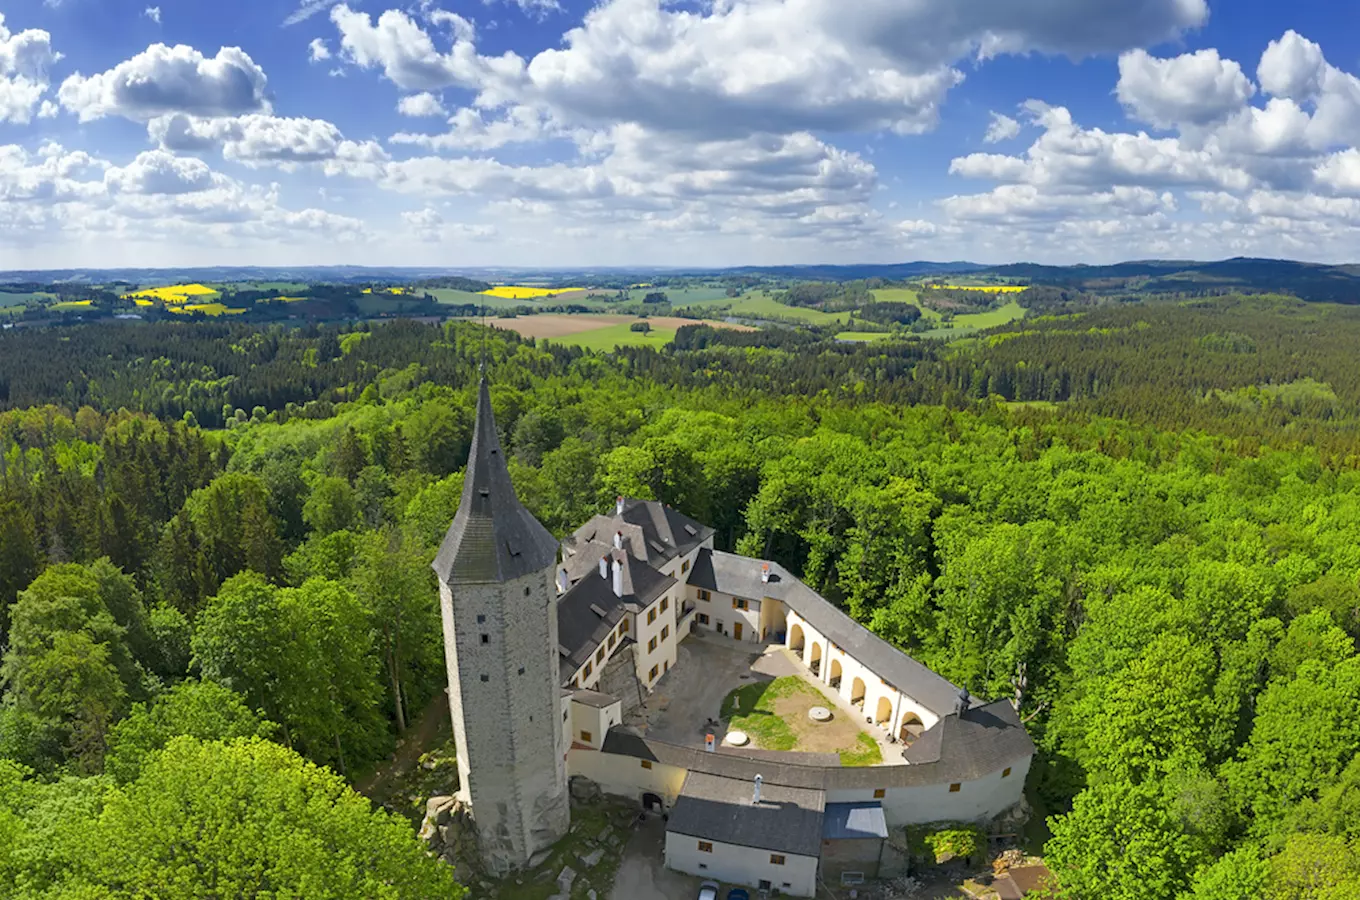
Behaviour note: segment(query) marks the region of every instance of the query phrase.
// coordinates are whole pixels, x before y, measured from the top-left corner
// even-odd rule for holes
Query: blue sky
[[[1156,257],[1282,256],[1355,262],[1360,211],[1360,37],[1336,3],[1184,0],[599,0],[346,0],[142,0],[10,0],[0,26],[0,268],[183,264],[712,265],[960,259],[1065,263]]]

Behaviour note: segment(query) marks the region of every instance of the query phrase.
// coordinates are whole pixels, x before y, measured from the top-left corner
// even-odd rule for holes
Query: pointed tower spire
[[[480,383],[475,427],[460,506],[433,565],[440,579],[447,584],[480,584],[505,582],[554,565],[559,544],[551,534],[519,501],[513,488],[496,430],[487,381],[483,378]]]

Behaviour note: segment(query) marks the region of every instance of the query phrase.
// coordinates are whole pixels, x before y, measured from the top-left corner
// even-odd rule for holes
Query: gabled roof
[[[762,785],[760,802],[754,802],[754,781],[737,780],[691,771],[669,815],[667,831],[700,839],[802,856],[819,857],[825,796],[822,791],[771,784]]]
[[[593,656],[601,641],[605,640],[632,606],[634,610],[644,609],[676,583],[675,579],[630,556],[626,552],[610,549],[608,556],[610,571],[609,577],[600,577],[597,568],[586,574],[557,599],[558,640],[568,666],[562,666],[566,678],[572,677],[577,669]],[[613,566],[616,560],[621,566],[623,596],[615,595],[613,588]]]
[[[686,583],[697,587],[755,600],[768,597],[780,600],[834,644],[877,675],[940,717],[954,713],[961,692],[959,688],[921,663],[889,644],[808,587],[779,564],[705,548],[698,553]],[[769,581],[762,581],[762,565],[769,565]]]
[[[551,534],[519,501],[515,493],[497,434],[487,383],[485,379],[480,382],[475,427],[460,505],[432,567],[446,584],[499,583],[512,580],[552,566],[556,560],[558,544]]]
[[[713,529],[660,502],[622,498],[622,513],[616,508],[607,515],[597,515],[566,539],[562,544],[569,555],[575,552],[577,547],[593,541],[613,546],[615,534],[622,532],[630,554],[658,568],[677,556],[691,552],[714,534]]]
[[[1012,764],[1018,759],[1034,754],[1034,745],[1009,700],[1000,700],[986,705],[969,709],[961,715],[945,716],[904,751],[904,757],[912,766],[946,762],[958,780],[975,780]]]

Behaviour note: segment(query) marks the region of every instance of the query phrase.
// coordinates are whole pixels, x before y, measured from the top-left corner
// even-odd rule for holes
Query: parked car
[[[728,892],[726,900],[750,900],[749,892],[745,889],[741,888],[731,888]]]
[[[697,900],[718,900],[718,893],[720,889],[720,885],[716,882],[712,881],[706,881],[701,884],[698,895]]]

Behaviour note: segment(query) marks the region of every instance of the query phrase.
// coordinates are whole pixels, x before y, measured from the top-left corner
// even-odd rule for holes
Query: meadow
[[[0,308],[11,307],[21,307],[31,303],[44,303],[56,299],[56,295],[45,292],[10,292],[0,291]]]
[[[779,303],[765,292],[747,294],[734,301],[730,313],[735,316],[774,320],[793,320],[813,326],[848,323],[850,316],[848,312],[834,313],[827,313],[817,309],[789,306]]]
[[[648,346],[661,347],[671,342],[679,328],[688,324],[699,324],[699,320],[694,320],[677,317],[650,317],[646,319],[630,316],[586,314],[545,314],[492,319],[487,323],[494,327],[514,331],[524,337],[531,337],[595,350],[608,351],[620,346]],[[756,330],[751,327],[706,321],[709,325],[736,330]],[[652,327],[650,332],[634,332],[630,326],[639,321],[646,321]]]
[[[965,314],[953,316],[952,327],[942,326],[914,334],[919,337],[949,340],[954,340],[970,336],[979,331],[1000,326],[1024,317],[1026,309],[1013,300],[1003,306],[981,313]],[[844,341],[867,342],[909,336],[907,332],[892,333],[878,332],[846,331],[837,334],[835,339]],[[939,313],[921,306],[924,318],[940,321]]]

